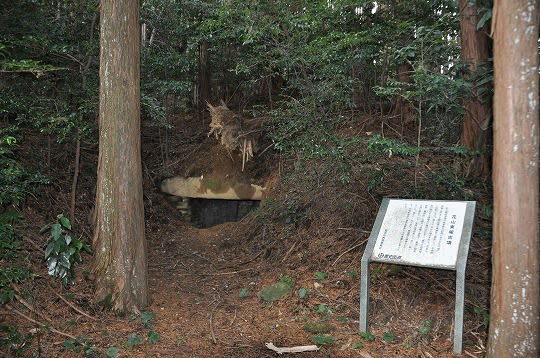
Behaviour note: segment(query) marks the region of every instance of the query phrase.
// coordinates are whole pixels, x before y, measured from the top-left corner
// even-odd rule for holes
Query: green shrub
[[[75,274],[74,271],[74,266],[76,262],[82,262],[81,254],[82,250],[91,253],[91,249],[88,245],[69,234],[71,227],[70,221],[63,214],[59,214],[57,223],[48,224],[42,228],[41,232],[49,231],[50,235],[45,252],[45,259],[48,270],[48,274],[61,280],[62,284],[66,286],[73,283]]]

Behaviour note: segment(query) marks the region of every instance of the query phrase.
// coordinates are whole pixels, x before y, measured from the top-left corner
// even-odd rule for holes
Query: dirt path
[[[207,229],[198,229],[173,218],[169,224],[149,234],[150,249],[149,264],[151,292],[154,300],[148,311],[155,313],[151,329],[161,335],[157,344],[143,344],[128,352],[130,357],[273,357],[278,356],[266,348],[265,343],[272,342],[278,346],[310,345],[318,333],[311,330],[327,325],[335,341],[328,345],[319,345],[320,351],[298,355],[304,357],[415,357],[420,356],[451,357],[452,343],[450,335],[453,311],[453,297],[429,280],[440,282],[441,287],[452,287],[452,275],[435,270],[427,270],[428,280],[424,282],[412,271],[377,271],[385,280],[376,280],[372,291],[374,311],[371,327],[377,338],[373,341],[363,339],[358,336],[358,289],[357,276],[352,279],[346,273],[332,272],[329,265],[325,266],[332,278],[320,283],[315,279],[311,270],[299,267],[292,273],[285,265],[272,267],[264,263],[261,252],[250,252],[248,245],[242,245],[242,237],[234,237],[236,223],[226,224]],[[272,304],[265,303],[255,295],[258,290],[275,282],[279,275],[290,273],[295,281],[295,290],[284,298]],[[301,300],[297,293],[299,287],[309,287],[310,296]],[[134,323],[128,323],[130,330],[124,330],[120,341],[133,332]],[[139,326],[138,333],[143,338],[149,330]],[[240,297],[239,291],[248,288],[248,297]],[[428,332],[423,335],[418,331],[423,324]],[[355,255],[346,257],[344,264],[352,257],[359,258],[359,249]],[[115,335],[123,330],[114,324]],[[393,341],[386,336],[391,334]]]

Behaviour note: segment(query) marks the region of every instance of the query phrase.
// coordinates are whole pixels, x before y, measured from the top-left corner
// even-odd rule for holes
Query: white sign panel
[[[463,228],[467,202],[453,201],[394,200],[390,200],[381,226],[371,258],[375,261],[424,266],[445,267],[455,267]]]

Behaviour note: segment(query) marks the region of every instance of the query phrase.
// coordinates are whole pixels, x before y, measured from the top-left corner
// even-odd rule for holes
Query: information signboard
[[[475,201],[437,201],[394,199],[384,198],[376,219],[361,262],[360,303],[360,332],[366,332],[367,328],[369,297],[369,262],[376,262],[454,270],[456,271],[456,295],[454,333],[454,353],[461,354],[462,348],[463,315],[464,301],[465,268],[474,219]]]
[[[377,236],[371,259],[373,261],[412,265],[446,268],[454,268],[457,260],[461,235],[467,206],[467,202],[410,200],[389,200],[385,215]]]

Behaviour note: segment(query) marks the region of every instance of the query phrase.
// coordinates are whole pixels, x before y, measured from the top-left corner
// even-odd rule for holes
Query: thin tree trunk
[[[207,42],[201,42],[199,45],[199,73],[198,86],[199,90],[198,97],[198,109],[202,112],[206,107],[206,103],[210,97],[210,76],[208,46]]]
[[[493,262],[490,327],[489,331],[488,354],[489,358],[512,357],[538,357],[540,352],[539,277],[539,152],[538,39],[538,2],[525,0],[495,1],[493,24],[494,44],[495,95],[494,100],[494,154],[493,173],[494,199]]]
[[[76,133],[76,144],[74,164],[74,172],[72,182],[71,192],[70,215],[70,219],[73,227],[76,223],[75,216],[78,179],[80,171],[80,147],[81,141],[79,128],[77,128]],[[91,57],[89,53],[87,59],[85,66],[81,70],[82,79],[81,80],[81,86],[82,90],[86,92],[87,88],[87,76],[91,63]],[[89,36],[89,41],[91,42],[94,34],[95,24],[96,26],[98,12],[96,11],[92,19],[90,27]],[[81,118],[82,121],[82,115]]]
[[[473,161],[471,171],[468,173],[474,176],[484,177],[488,175],[489,171],[489,166],[487,153],[487,139],[490,120],[489,115],[489,104],[486,98],[481,98],[479,94],[478,88],[475,84],[471,91],[471,97],[464,100],[463,105],[465,109],[465,114],[463,118],[461,134],[461,145],[468,147],[479,152],[479,156]],[[478,70],[479,66],[486,64],[488,60],[488,39],[485,29],[477,29],[478,18],[478,5],[470,0],[458,0],[458,4],[460,11],[460,32],[461,52],[462,60],[467,63],[471,76]]]
[[[390,114],[393,116],[400,116],[402,123],[409,123],[413,121],[411,110],[408,102],[404,99],[404,94],[407,90],[410,84],[410,75],[413,70],[412,66],[408,63],[402,63],[397,66],[397,75],[398,79],[403,85],[403,89],[400,94],[396,96],[392,111]]]
[[[95,299],[119,312],[131,311],[136,312],[149,304],[149,297],[147,277],[147,255],[144,231],[144,219],[140,133],[140,58],[139,3],[128,0],[102,0],[100,4],[101,12],[100,99],[99,120],[100,124],[98,169],[96,199],[96,219],[94,237],[95,260],[93,270],[95,278]]]
[[[71,189],[70,213],[70,219],[73,227],[75,225],[75,215],[76,205],[77,189],[78,179],[80,168],[80,141],[79,132],[77,129],[77,135],[75,152],[74,165],[74,170]]]

